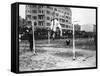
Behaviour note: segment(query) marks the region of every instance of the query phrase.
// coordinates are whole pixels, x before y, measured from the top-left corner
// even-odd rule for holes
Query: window
[[[36,5],[30,5],[31,8],[36,8],[38,6]]]
[[[70,15],[68,12],[67,15]]]
[[[61,24],[62,27],[65,27],[65,24]]]
[[[62,21],[61,17],[59,20]]]
[[[43,26],[43,23],[45,22],[41,21],[38,21],[39,26]]]
[[[61,10],[58,10],[58,12],[61,12]]]
[[[47,10],[47,14],[50,14],[50,11]]]
[[[38,19],[41,19],[41,15],[38,15]]]
[[[65,21],[68,22],[68,20]]]
[[[43,13],[44,13],[43,9],[42,12]]]
[[[47,17],[47,20],[50,20],[50,17]]]
[[[54,11],[57,11],[57,8],[54,8]]]
[[[41,13],[41,10],[38,10],[39,13]]]
[[[39,5],[38,8],[43,8],[43,6],[41,5]]]
[[[66,28],[68,28],[68,25],[66,25]]]
[[[37,10],[32,10],[32,13],[37,13]]]
[[[38,13],[43,13],[43,10],[38,10]]]
[[[62,22],[65,22],[64,18],[63,20],[62,18]]]
[[[30,5],[26,5],[29,7],[30,7]]]
[[[71,19],[71,17],[68,18]]]
[[[65,17],[68,18],[68,16]]]
[[[31,21],[28,21],[27,24],[31,25]]]
[[[33,16],[33,19],[36,20],[37,18],[37,16]]]
[[[38,19],[43,19],[43,15],[38,15]]]
[[[31,13],[31,11],[29,10],[26,11],[29,13]]]
[[[31,19],[31,15],[27,15],[27,19]]]
[[[65,22],[65,20],[60,18],[61,23],[62,22]]]
[[[48,9],[54,9],[50,6],[47,6]]]
[[[71,28],[69,25],[68,28]]]
[[[56,16],[59,16],[58,12],[57,14],[56,12]]]
[[[37,22],[34,22],[35,27],[37,24]]]
[[[50,26],[50,23],[47,23],[47,26]]]

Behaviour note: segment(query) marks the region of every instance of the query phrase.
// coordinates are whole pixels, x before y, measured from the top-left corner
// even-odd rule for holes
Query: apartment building
[[[62,30],[72,30],[72,13],[70,8],[68,7],[62,7],[54,6],[50,6],[46,5],[48,6],[40,5],[26,5],[26,11],[25,9],[26,19],[28,22],[29,25],[32,19],[34,22],[35,29],[36,28],[47,28],[47,30],[50,26],[51,20],[55,18],[57,18],[59,21],[62,28]]]

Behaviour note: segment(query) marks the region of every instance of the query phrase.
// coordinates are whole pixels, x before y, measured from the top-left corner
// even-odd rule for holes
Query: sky
[[[78,21],[79,24],[96,24],[96,19],[95,21],[96,17],[96,10],[95,9],[81,8],[71,8],[72,12],[72,21],[75,22],[73,21]]]
[[[25,19],[25,5],[20,5],[19,8],[19,16],[20,16]]]
[[[81,8],[71,8],[72,14],[72,23],[75,24],[77,23],[81,25],[81,30],[92,31],[93,30],[93,26],[91,25],[96,24],[96,10],[95,9]],[[20,5],[19,10],[19,15],[23,18],[25,19],[25,5]],[[78,22],[75,22],[76,21]]]
[[[81,25],[81,30],[89,31],[93,31],[93,25],[96,25],[96,10],[95,9],[81,8],[71,8],[72,12],[72,22],[73,24],[77,24],[77,23]]]

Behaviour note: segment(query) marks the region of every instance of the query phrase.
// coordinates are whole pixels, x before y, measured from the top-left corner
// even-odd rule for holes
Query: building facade
[[[81,30],[81,26],[78,24],[76,24],[74,25],[75,31],[80,31]]]
[[[36,28],[49,28],[50,26],[51,20],[55,18],[57,18],[59,21],[62,28],[62,30],[72,30],[73,26],[72,28],[72,13],[70,8],[66,7],[62,7],[50,6],[36,5],[26,5],[26,11],[25,9],[26,18],[27,22],[28,20],[28,24],[30,24],[30,21],[33,20],[34,22],[35,29]]]
[[[93,32],[97,33],[96,32],[96,25],[93,25]]]

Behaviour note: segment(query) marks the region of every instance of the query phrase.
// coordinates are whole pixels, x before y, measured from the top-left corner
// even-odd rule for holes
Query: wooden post
[[[73,26],[73,60],[75,60],[76,59],[75,54],[75,34],[74,23]]]
[[[34,30],[34,21],[30,21],[32,22],[32,26],[33,36],[33,53],[35,54],[36,53],[35,50],[35,41]]]
[[[50,34],[48,29],[48,44],[50,44]]]

